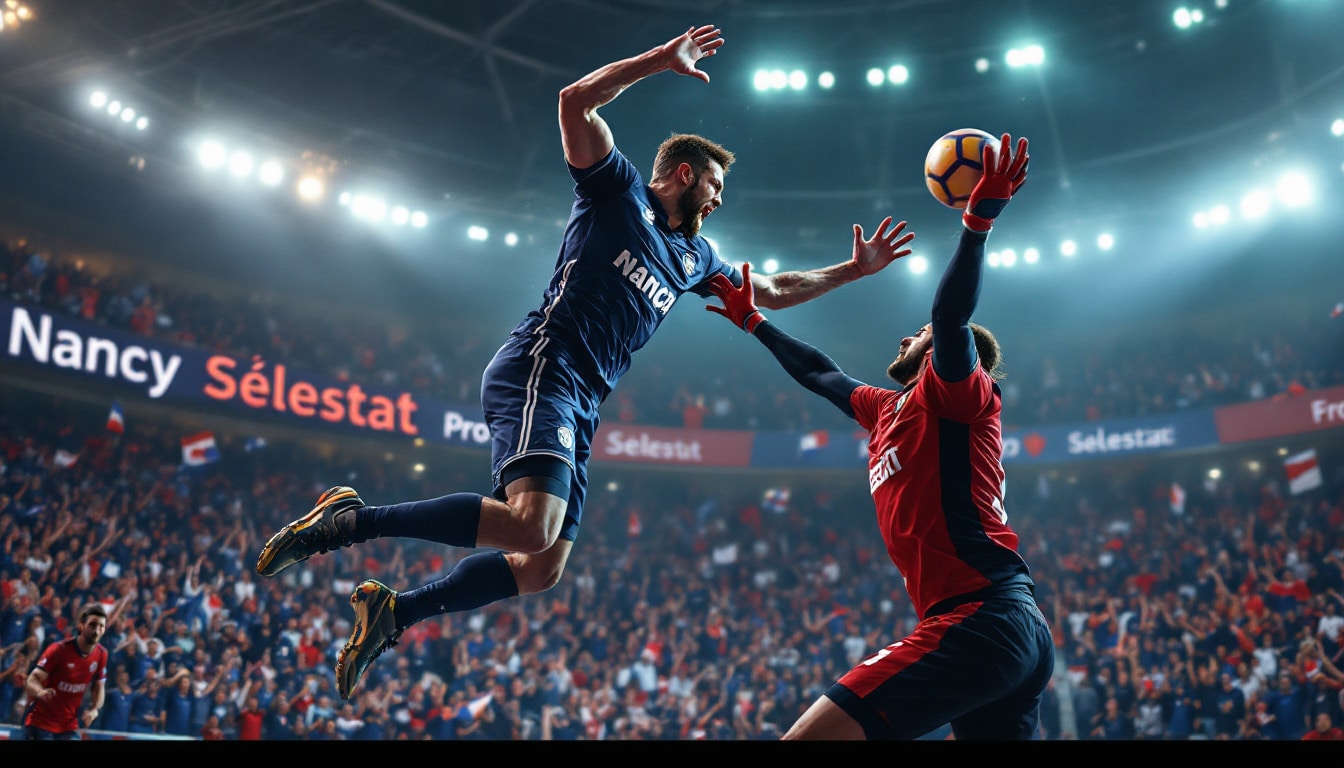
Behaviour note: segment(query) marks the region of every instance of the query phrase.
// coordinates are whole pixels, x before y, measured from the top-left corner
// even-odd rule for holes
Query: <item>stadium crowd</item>
[[[456,553],[435,545],[388,539],[318,557],[269,581],[252,573],[260,536],[300,514],[326,481],[352,482],[370,500],[404,497],[465,478],[415,478],[353,454],[316,462],[309,451],[280,442],[251,455],[231,448],[217,464],[187,470],[172,461],[179,435],[171,423],[131,425],[124,435],[87,435],[73,465],[54,462],[55,447],[71,440],[68,415],[80,409],[31,392],[7,391],[0,442],[0,670],[0,720],[17,724],[24,703],[23,680],[46,643],[66,635],[81,605],[101,601],[112,615],[103,643],[111,653],[107,700],[93,730],[228,739],[774,739],[835,676],[914,621],[900,578],[876,544],[866,489],[856,477],[795,478],[786,500],[759,482],[659,473],[595,495],[582,533],[586,543],[559,586],[547,594],[417,624],[370,670],[350,702],[336,697],[331,663],[350,630],[347,598],[358,578],[375,577],[395,587],[447,572]],[[1013,492],[1010,508],[1062,652],[1040,728],[1047,739],[1301,739],[1319,723],[1343,724],[1344,480],[1337,473],[1310,495],[1285,495],[1274,482],[1245,478],[1193,489],[1179,513],[1168,503],[1169,476],[1153,468]]]
[[[47,642],[66,636],[83,604],[101,602],[111,614],[103,644],[111,653],[106,702],[92,731],[209,739],[735,739],[776,739],[838,674],[912,626],[911,604],[872,527],[872,502],[862,478],[836,472],[788,477],[653,473],[592,494],[577,550],[560,585],[546,594],[418,623],[372,666],[350,702],[336,696],[331,664],[350,631],[348,596],[358,580],[375,577],[396,589],[446,574],[461,551],[403,540],[376,541],[313,559],[271,580],[254,575],[255,554],[268,533],[301,514],[326,486],[348,482],[369,502],[425,497],[484,478],[484,456],[421,475],[395,470],[373,445],[315,449],[282,439],[245,453],[242,436],[220,428],[225,458],[204,468],[183,468],[176,459],[183,427],[171,416],[130,424],[123,435],[88,429],[90,405],[5,385],[0,428],[0,723],[21,722],[25,678]],[[1214,483],[1183,477],[1190,495],[1180,507],[1169,502],[1173,468],[1159,461],[1080,472],[1080,481],[1010,470],[1009,510],[1058,641],[1059,669],[1042,710],[1042,739],[1304,739],[1312,733],[1344,734],[1344,473],[1327,470],[1324,486],[1297,497],[1268,477],[1238,472]],[[320,323],[265,299],[242,311],[226,297],[160,286],[142,274],[95,274],[75,262],[12,243],[3,262],[3,296],[174,343],[197,345],[240,356],[258,354],[338,377],[359,377],[459,401],[474,401],[486,336],[461,339],[324,316]],[[1300,332],[1277,330],[1247,349],[1243,340],[1172,339],[1131,354],[1067,355],[1025,364],[1021,355],[1005,388],[1005,413],[1024,423],[1131,416],[1252,399],[1341,383],[1340,347],[1318,323]],[[777,390],[724,376],[701,393],[675,378],[635,371],[611,418],[654,424],[763,429],[822,428],[834,416],[781,382]]]

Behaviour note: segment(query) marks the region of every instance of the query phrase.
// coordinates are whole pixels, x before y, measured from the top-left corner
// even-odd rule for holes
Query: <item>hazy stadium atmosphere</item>
[[[820,268],[849,258],[853,225],[908,220],[914,253],[832,295],[765,315],[877,387],[905,337],[920,329],[961,232],[961,214],[937,202],[924,183],[924,154],[941,134],[964,127],[1031,139],[1030,179],[993,229],[976,316],[1003,344],[1004,503],[1055,638],[1056,670],[1041,707],[1040,740],[1294,740],[1344,727],[1344,222],[1344,4],[1330,0],[835,2],[724,0],[689,5],[646,0],[98,0],[3,0],[0,31],[0,333],[0,739],[24,739],[25,681],[46,645],[75,633],[85,604],[106,606],[107,700],[83,740],[777,740],[842,673],[907,633],[919,619],[875,524],[864,429],[795,382],[758,343],[684,294],[601,408],[581,532],[561,582],[551,590],[421,621],[372,665],[352,699],[338,697],[332,665],[351,631],[350,591],[365,577],[405,590],[448,573],[471,549],[387,537],[314,558],[268,580],[253,569],[263,543],[332,485],[353,485],[370,505],[491,490],[491,454],[479,393],[484,366],[547,287],[574,197],[556,116],[559,91],[587,73],[705,23],[722,29],[724,47],[699,63],[710,83],[662,72],[634,85],[600,110],[620,148],[648,180],[658,144],[673,133],[699,133],[736,153],[718,210],[700,230],[727,262],[764,273]]]

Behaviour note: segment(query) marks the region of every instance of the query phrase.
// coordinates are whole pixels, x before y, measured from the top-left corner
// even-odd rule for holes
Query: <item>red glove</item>
[[[1026,171],[1029,160],[1027,138],[1019,138],[1015,157],[1011,149],[1011,137],[1006,133],[1001,136],[998,154],[988,141],[983,149],[984,174],[971,193],[963,214],[963,223],[970,230],[979,233],[988,233],[995,219],[1026,180]]]
[[[726,275],[716,274],[709,282],[710,290],[723,302],[724,306],[705,305],[706,310],[722,315],[747,332],[754,333],[755,328],[765,319],[754,303],[754,290],[751,280],[749,261],[742,265],[742,288],[735,287]]]

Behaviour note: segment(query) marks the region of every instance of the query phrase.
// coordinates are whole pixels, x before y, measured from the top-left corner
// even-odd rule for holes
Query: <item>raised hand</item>
[[[750,262],[745,262],[742,266],[743,281],[740,288],[735,287],[727,276],[719,273],[710,279],[709,286],[714,295],[723,302],[724,306],[720,307],[709,304],[705,306],[706,310],[719,314],[727,318],[740,328],[749,333],[753,333],[757,325],[765,319],[754,304],[754,288],[751,281]]]
[[[908,248],[902,248],[914,238],[914,233],[902,234],[908,223],[903,220],[888,232],[887,229],[894,220],[889,215],[879,225],[872,238],[864,240],[862,225],[854,224],[854,239],[852,263],[856,263],[862,275],[866,276],[874,274],[898,259],[913,252]]]
[[[719,47],[724,43],[719,29],[711,24],[691,29],[685,33],[667,42],[662,49],[662,54],[668,58],[668,69],[679,74],[695,77],[707,83],[711,80],[709,75],[696,67],[697,63],[700,59],[714,55]]]
[[[983,150],[984,174],[971,193],[963,214],[963,223],[972,231],[984,233],[990,231],[993,221],[1001,212],[1025,181],[1029,161],[1028,140],[1024,137],[1018,139],[1016,153],[1012,151],[1011,136],[1005,132],[1001,138],[997,152],[991,144],[986,143]]]

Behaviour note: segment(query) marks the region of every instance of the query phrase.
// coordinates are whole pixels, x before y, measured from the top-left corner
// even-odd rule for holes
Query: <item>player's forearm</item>
[[[655,48],[638,55],[608,64],[586,75],[563,89],[560,93],[562,114],[585,115],[612,101],[627,88],[642,79],[667,69],[668,65],[659,48]]]
[[[863,276],[858,264],[851,261],[813,270],[782,272],[769,276],[755,286],[755,297],[758,307],[765,309],[783,309],[809,301]]]
[[[29,698],[36,698],[41,696],[46,689],[44,684],[33,676],[30,675],[25,682],[25,691]]]

